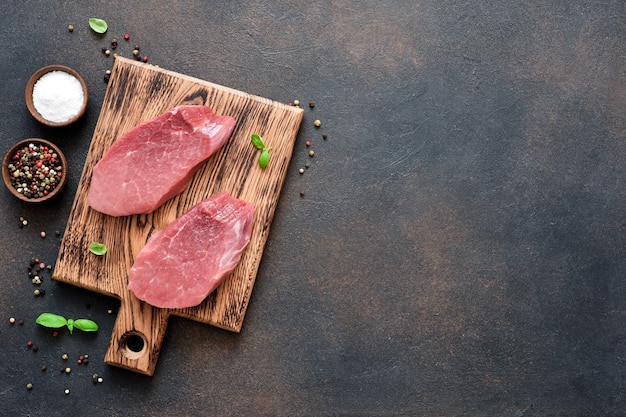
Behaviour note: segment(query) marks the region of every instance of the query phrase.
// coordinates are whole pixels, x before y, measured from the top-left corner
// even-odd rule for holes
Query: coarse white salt
[[[56,70],[47,73],[38,79],[33,88],[33,103],[38,113],[47,120],[56,123],[61,123],[69,121],[79,113],[84,103],[84,94],[82,86],[78,79],[65,71]]]

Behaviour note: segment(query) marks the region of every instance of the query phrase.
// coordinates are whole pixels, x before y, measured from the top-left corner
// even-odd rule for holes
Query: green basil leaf
[[[62,316],[51,313],[43,313],[36,319],[36,323],[49,328],[59,328],[63,327],[67,325],[67,320]]]
[[[257,134],[252,134],[251,137],[251,141],[256,148],[260,150],[263,150],[265,147],[265,145],[261,137]]]
[[[89,250],[94,254],[100,256],[104,255],[107,251],[107,247],[103,244],[98,242],[91,242],[89,246]]]
[[[92,30],[97,33],[102,34],[103,34],[107,31],[108,27],[107,23],[103,20],[98,18],[89,18],[89,24]]]
[[[260,167],[262,168],[266,168],[269,162],[270,157],[269,152],[270,151],[266,148],[264,148],[259,158],[258,162]]]
[[[86,319],[77,319],[73,322],[74,326],[80,330],[87,332],[96,331],[98,330],[98,326],[94,321]]]
[[[67,319],[67,325],[68,329],[70,332],[70,334],[72,334],[74,326],[74,320],[72,319]]]

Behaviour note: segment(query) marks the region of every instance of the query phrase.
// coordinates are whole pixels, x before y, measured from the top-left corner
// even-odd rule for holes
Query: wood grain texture
[[[150,375],[154,372],[169,316],[173,314],[236,332],[240,331],[276,206],[287,171],[297,133],[303,117],[302,109],[290,106],[159,68],[123,58],[117,58],[114,66],[59,252],[53,275],[53,279],[119,298],[121,305],[105,359],[107,363]],[[86,200],[93,168],[118,137],[139,123],[149,120],[180,104],[209,105],[217,115],[230,115],[236,119],[236,127],[230,139],[196,174],[187,189],[150,214],[119,217],[105,215],[88,207]],[[139,300],[127,289],[128,271],[149,237],[204,199],[222,190],[255,205],[255,223],[250,242],[234,272],[198,306],[184,309],[157,309]],[[252,132],[263,136],[267,146],[272,147],[270,165],[262,170],[256,162],[260,152],[249,143]],[[95,256],[88,251],[88,246],[93,240],[106,244],[108,251],[104,257]],[[144,343],[143,348],[130,349],[127,343],[129,336],[140,336]],[[169,173],[155,170],[146,174],[156,178]]]

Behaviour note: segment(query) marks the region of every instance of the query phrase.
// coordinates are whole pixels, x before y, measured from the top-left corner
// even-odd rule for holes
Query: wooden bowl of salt
[[[38,70],[32,75],[26,85],[25,99],[28,110],[35,119],[46,126],[60,127],[70,125],[79,119],[86,111],[88,100],[88,90],[85,81],[75,70],[63,65],[49,65]]]

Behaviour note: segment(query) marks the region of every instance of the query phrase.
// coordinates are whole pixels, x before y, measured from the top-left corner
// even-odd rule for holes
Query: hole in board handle
[[[120,343],[120,351],[126,358],[130,359],[135,360],[141,357],[144,353],[146,349],[147,344],[144,336],[137,332],[128,332],[122,336]]]

